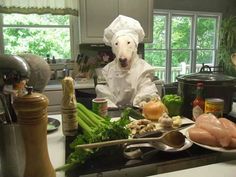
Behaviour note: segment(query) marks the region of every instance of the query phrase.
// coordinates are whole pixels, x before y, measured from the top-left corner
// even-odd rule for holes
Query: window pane
[[[50,56],[55,56],[56,59],[66,59],[71,58],[70,51],[70,33],[69,28],[42,28],[38,29],[34,28],[3,28],[4,39],[5,53],[8,54],[13,54],[25,52],[30,52],[41,56],[44,57],[48,54],[50,54]]]
[[[171,48],[176,49],[188,49],[190,48],[190,44],[191,26],[191,17],[177,16],[173,16],[172,19],[171,36]]]
[[[213,49],[215,48],[215,44],[216,26],[216,20],[215,18],[207,17],[199,17],[197,20],[197,48],[200,49]]]
[[[165,49],[166,47],[166,40],[165,42],[166,36],[166,16],[162,15],[154,15],[153,20],[153,43],[149,43],[145,44],[145,48],[160,49]]]
[[[59,15],[53,15],[47,14],[43,15],[31,14],[24,15],[26,14],[4,14],[3,17],[3,24],[6,25],[69,25],[69,16]]]
[[[171,76],[171,82],[175,82],[176,80],[176,76],[180,75],[181,74],[185,74],[190,73],[190,64],[191,58],[190,60],[191,55],[191,51],[189,50],[173,50],[172,53],[172,59]]]
[[[159,79],[164,80],[165,80],[165,73],[166,57],[166,50],[146,50],[145,53],[145,60],[147,60],[147,62],[153,66],[157,67],[157,72],[155,74]]]
[[[215,51],[213,50],[197,50],[196,63],[197,64],[202,64],[202,63],[213,66],[214,65],[214,61]]]

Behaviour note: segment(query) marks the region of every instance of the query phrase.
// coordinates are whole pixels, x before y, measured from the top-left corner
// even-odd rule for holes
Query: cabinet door
[[[80,0],[80,18],[81,38],[81,42],[84,43],[103,43],[103,37],[104,29],[117,17],[118,13],[118,4],[117,0]]]
[[[119,0],[119,14],[129,16],[139,21],[144,30],[145,34],[144,42],[152,42],[153,38],[153,0]]]
[[[51,114],[60,113],[61,109],[61,101],[63,96],[62,91],[63,90],[51,90],[47,91],[44,91],[43,94],[47,97],[49,101],[48,110],[48,114]]]

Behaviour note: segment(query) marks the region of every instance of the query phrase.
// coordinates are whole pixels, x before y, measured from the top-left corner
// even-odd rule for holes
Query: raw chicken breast
[[[216,137],[215,137],[212,135],[207,131],[203,129],[197,127],[193,127],[188,130],[188,131],[190,139],[198,143],[207,145],[212,146],[220,146],[220,145],[217,140]]]
[[[236,148],[236,138],[232,138],[228,148]]]
[[[219,120],[221,123],[226,129],[230,135],[234,138],[236,138],[236,124],[233,122],[225,118],[219,118]]]
[[[219,143],[222,147],[226,147],[229,146],[231,140],[231,136],[226,129],[220,122],[213,114],[202,114],[197,118],[196,123],[195,122],[196,127],[206,130],[208,132],[213,136],[214,136]]]
[[[198,124],[204,123],[213,125],[217,126],[221,126],[221,124],[217,117],[214,115],[210,113],[203,113],[205,114],[201,114],[196,120],[196,126],[198,126]]]

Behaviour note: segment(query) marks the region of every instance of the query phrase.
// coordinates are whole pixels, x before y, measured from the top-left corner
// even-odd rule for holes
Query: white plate
[[[185,132],[185,134],[186,138],[190,140],[191,142],[197,145],[210,150],[221,152],[236,152],[236,149],[226,149],[222,147],[218,147],[210,146],[198,143],[190,139],[188,131],[188,129],[192,127],[193,126],[189,127],[188,128]]]

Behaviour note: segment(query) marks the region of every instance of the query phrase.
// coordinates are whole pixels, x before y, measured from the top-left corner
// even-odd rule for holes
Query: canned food
[[[107,100],[104,98],[96,98],[92,100],[92,108],[93,112],[103,117],[106,117],[108,112]]]
[[[215,98],[208,98],[210,99],[205,99],[205,113],[211,113],[215,115],[217,117],[221,117],[223,116],[224,106],[224,101],[223,99]]]

